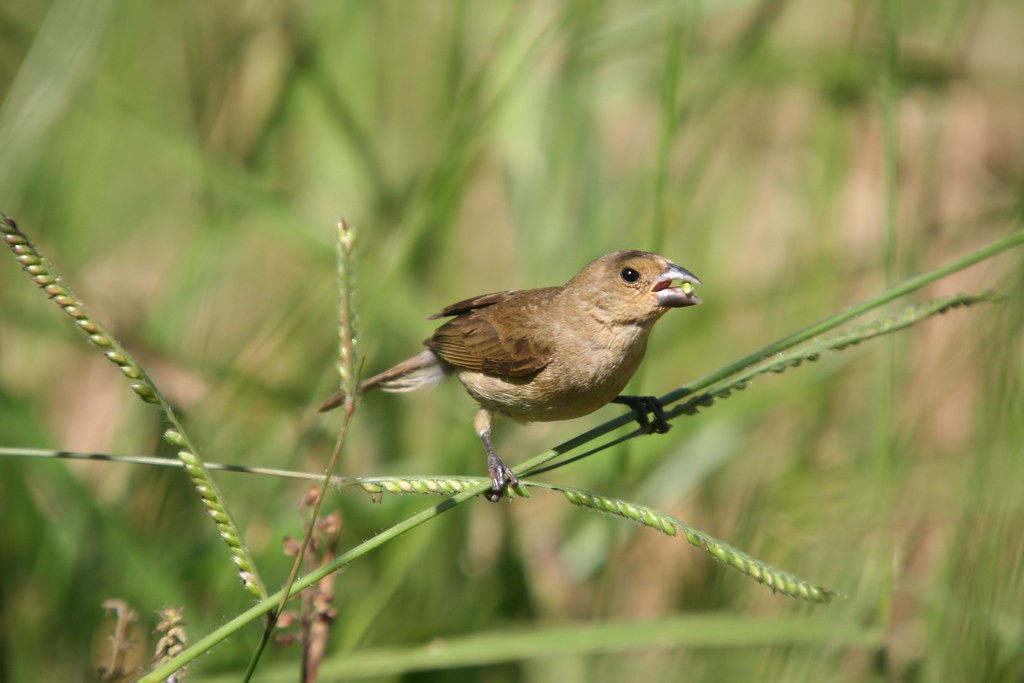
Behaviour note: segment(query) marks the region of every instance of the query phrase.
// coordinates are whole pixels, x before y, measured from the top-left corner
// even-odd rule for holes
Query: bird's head
[[[702,284],[696,276],[684,268],[659,255],[641,251],[620,251],[605,255],[590,263],[565,286],[582,300],[593,302],[603,316],[618,322],[630,324],[652,324],[671,308],[685,307],[700,304],[702,300],[693,292],[693,285]]]

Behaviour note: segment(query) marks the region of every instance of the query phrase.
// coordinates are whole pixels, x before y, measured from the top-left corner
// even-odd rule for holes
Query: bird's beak
[[[693,285],[702,284],[699,278],[684,268],[673,263],[669,263],[667,268],[656,281],[652,290],[658,296],[658,305],[666,307],[682,307],[700,304],[702,300],[693,292]],[[672,286],[675,281],[680,281],[680,285]]]

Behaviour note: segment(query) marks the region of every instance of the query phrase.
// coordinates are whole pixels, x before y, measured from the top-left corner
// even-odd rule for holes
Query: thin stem
[[[86,334],[89,342],[103,352],[105,357],[118,368],[128,380],[131,389],[143,402],[160,406],[170,426],[163,435],[166,442],[178,449],[177,454],[232,557],[244,586],[258,598],[265,597],[266,592],[250,553],[227,507],[222,494],[171,406],[142,367],[96,318],[85,305],[63,281],[53,266],[48,262],[8,216],[0,212],[0,234],[22,268],[61,310],[75,321],[76,326]]]
[[[327,575],[344,567],[360,557],[428,521],[479,495],[491,487],[488,480],[423,510],[359,544],[332,561],[296,580],[289,590],[282,590],[268,597],[196,642],[174,659],[139,679],[140,683],[156,683],[164,680],[171,674],[192,661],[209,649],[238,632],[253,621],[274,609],[282,599],[287,599],[315,584]]]

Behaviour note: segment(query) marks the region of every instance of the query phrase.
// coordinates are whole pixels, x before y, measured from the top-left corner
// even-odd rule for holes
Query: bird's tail
[[[358,389],[360,395],[377,388],[387,392],[397,393],[413,391],[420,388],[437,384],[450,373],[451,367],[437,356],[432,350],[427,349],[387,370],[361,382]],[[346,396],[344,392],[338,392],[326,400],[319,408],[319,412],[326,412],[343,404]]]

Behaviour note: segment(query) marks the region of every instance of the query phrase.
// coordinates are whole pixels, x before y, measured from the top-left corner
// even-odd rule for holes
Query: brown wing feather
[[[428,320],[436,319],[464,314],[476,309],[487,307],[508,299],[511,295],[515,294],[517,290],[509,290],[500,292],[491,293],[469,298],[450,305],[438,312],[427,317]]]
[[[507,299],[512,292],[502,292],[469,299],[446,308],[438,315],[453,315],[457,316],[440,327],[424,344],[433,350],[444,360],[454,366],[500,376],[517,377],[530,375],[540,371],[550,363],[553,350],[546,341],[533,339],[521,334],[522,326],[514,324],[503,325],[501,330],[488,319],[492,311],[488,307]]]

